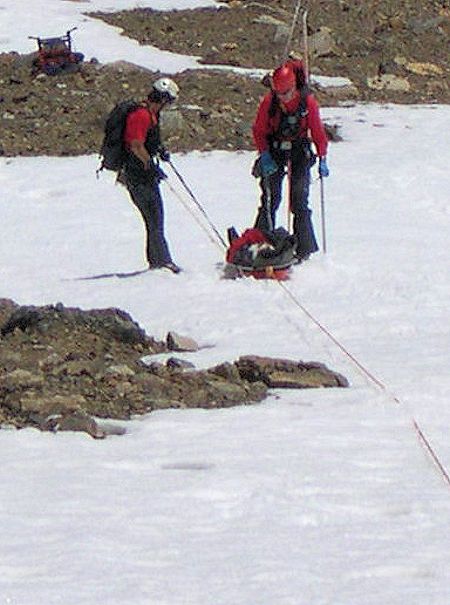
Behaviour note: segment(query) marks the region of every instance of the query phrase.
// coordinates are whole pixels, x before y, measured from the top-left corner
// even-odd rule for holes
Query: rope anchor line
[[[277,280],[277,283],[291,300],[334,344],[360,371],[364,375],[393,401],[400,406],[405,404],[386,387],[386,385],[364,366],[324,325],[302,304],[298,300],[283,282]],[[185,189],[205,218],[209,226],[214,233],[217,239],[214,239],[207,229],[192,212],[188,206],[177,193],[172,186],[167,183],[172,192],[194,218],[207,235],[212,242],[219,247],[227,247],[225,242],[218,230],[209,218],[206,212],[192,192],[172,162],[170,162],[171,167]],[[416,419],[412,415],[411,422],[419,441],[449,487],[450,487],[450,475],[436,451],[420,426]]]
[[[301,304],[286,285],[281,282],[277,282],[283,290],[300,310],[335,344],[344,355],[348,357],[353,364],[373,383],[387,395],[398,405],[405,405],[402,401],[388,389],[384,383],[380,380],[371,372],[352,354],[348,350],[328,329],[323,326],[305,306]],[[412,415],[411,419],[412,425],[420,442],[447,484],[450,488],[450,475],[433,446],[416,419]]]

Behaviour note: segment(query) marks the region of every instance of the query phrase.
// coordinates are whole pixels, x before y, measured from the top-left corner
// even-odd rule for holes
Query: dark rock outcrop
[[[9,300],[0,300],[0,425],[8,424],[18,427],[32,426],[48,431],[67,430],[83,431],[96,438],[122,432],[117,426],[106,428],[98,419],[126,420],[136,415],[167,408],[215,408],[249,404],[262,401],[273,387],[307,388],[323,386],[347,386],[346,379],[317,363],[306,363],[252,356],[242,357],[235,363],[224,363],[206,370],[196,370],[192,362],[171,357],[164,363],[151,360],[151,355],[170,351],[167,344],[153,339],[126,313],[119,309],[84,310],[65,307],[61,304],[42,306],[20,306]]]

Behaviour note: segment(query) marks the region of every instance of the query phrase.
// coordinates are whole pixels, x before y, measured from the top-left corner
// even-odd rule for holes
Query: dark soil
[[[312,53],[310,60],[312,73],[350,78],[358,90],[344,95],[328,90],[314,90],[320,104],[333,106],[346,101],[366,101],[408,103],[450,103],[449,65],[450,8],[447,0],[310,0],[301,4],[309,9],[308,26],[311,35],[323,27],[329,27],[335,44],[325,56]],[[125,98],[143,98],[148,91],[150,82],[158,75],[125,63],[104,66],[85,62],[79,73],[50,77],[32,74],[31,65],[32,58],[11,53],[0,55],[0,124],[1,130],[0,153],[7,156],[22,155],[74,155],[98,152],[105,117],[116,102]],[[164,12],[140,9],[112,14],[95,13],[96,17],[123,28],[125,34],[147,44],[176,52],[201,56],[205,63],[271,69],[278,63],[286,47],[287,37],[275,40],[277,27],[258,21],[269,16],[285,24],[284,32],[289,32],[295,3],[290,0],[262,0],[258,1],[235,1],[216,9]],[[169,148],[174,151],[221,149],[253,149],[250,128],[259,98],[266,90],[260,81],[234,73],[208,70],[182,72],[173,76],[182,90],[176,111],[169,113],[164,132]],[[407,78],[411,89],[406,92],[375,90],[367,86],[367,78],[385,73]],[[433,70],[420,75],[405,67],[405,62],[413,64],[432,63]],[[301,32],[296,28],[289,49],[301,52]]]
[[[193,364],[176,357],[178,350],[195,350],[199,347],[191,340],[170,332],[165,343],[151,337],[124,311],[112,308],[86,311],[76,308],[65,308],[62,304],[43,306],[20,306],[10,299],[0,299],[0,430],[6,423],[18,428],[32,426],[47,430],[71,430],[84,431],[97,438],[107,434],[93,417],[123,420],[158,409],[177,408],[202,408],[213,409],[253,403],[263,400],[268,395],[268,388],[305,388],[348,387],[348,380],[316,362],[301,362],[244,355],[233,363],[226,362],[207,370],[195,370]],[[153,355],[162,352],[174,352],[164,364],[154,360]]]
[[[450,18],[449,2],[441,0],[315,0],[303,1],[300,7],[308,9],[308,33],[312,34],[322,27],[330,28],[335,42],[333,51],[323,56],[310,58],[310,69],[313,73],[350,78],[359,89],[359,100],[406,102],[449,102],[450,96],[448,83]],[[259,21],[269,16],[282,22],[290,32],[296,2],[290,0],[231,1],[225,6],[187,11],[159,12],[146,8],[112,14],[96,13],[101,19],[124,30],[124,34],[145,44],[180,53],[201,56],[204,63],[271,69],[281,61],[286,48],[287,38],[275,39],[275,26]],[[367,77],[374,76],[381,71],[409,76],[413,85],[411,92],[395,95],[371,91],[366,84]],[[414,77],[395,64],[394,59],[400,55],[411,61],[432,63],[443,69],[443,78]],[[303,54],[301,23],[294,30],[289,49]]]
[[[61,304],[42,307],[20,307],[10,300],[0,299],[0,424],[9,423],[19,428],[30,425],[38,425],[53,415],[70,414],[78,412],[104,418],[127,419],[134,415],[170,407],[222,407],[258,401],[265,397],[267,389],[263,384],[250,383],[241,379],[237,369],[220,367],[206,371],[192,371],[185,373],[174,357],[165,365],[158,363],[147,365],[141,361],[141,357],[169,351],[168,345],[147,335],[127,313],[118,309],[104,309],[85,311],[75,308],[66,308]]]

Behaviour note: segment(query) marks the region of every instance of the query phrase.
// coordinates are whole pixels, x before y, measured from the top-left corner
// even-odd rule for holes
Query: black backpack
[[[123,138],[126,122],[127,115],[141,106],[133,100],[126,100],[117,104],[109,114],[104,127],[104,136],[100,151],[101,164],[97,172],[105,169],[118,172],[122,167],[127,153],[124,147]]]

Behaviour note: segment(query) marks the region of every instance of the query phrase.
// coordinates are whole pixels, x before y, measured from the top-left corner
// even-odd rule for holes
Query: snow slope
[[[173,173],[164,189],[168,238],[175,258],[186,270],[178,276],[158,271],[126,279],[82,280],[78,277],[143,268],[143,226],[126,193],[108,174],[95,180],[96,158],[0,158],[1,294],[23,304],[57,303],[86,308],[117,306],[126,310],[151,334],[161,339],[172,329],[211,346],[186,357],[202,368],[249,353],[322,361],[348,377],[352,388],[335,390],[277,391],[263,405],[214,411],[162,411],[128,423],[126,435],[97,442],[82,434],[43,434],[34,430],[0,431],[0,604],[38,605],[211,605],[448,605],[450,600],[449,541],[450,487],[419,439],[420,429],[446,469],[450,468],[449,424],[450,281],[447,239],[450,227],[448,159],[450,107],[365,106],[323,109],[324,118],[341,123],[345,142],[331,145],[325,193],[328,252],[295,269],[285,288],[276,283],[249,280],[223,281],[216,264],[223,261],[223,249]],[[259,195],[249,171],[255,154],[217,152],[174,156],[175,163],[221,234],[232,224],[240,230],[252,224]],[[10,46],[20,50],[27,17],[40,27],[40,3],[3,2],[1,40],[7,31]],[[57,32],[85,8],[84,3],[47,2]],[[319,183],[315,179],[311,192],[316,230],[320,237]],[[132,3],[91,1],[88,8],[124,7]],[[114,52],[127,54],[129,43],[123,38],[114,41]],[[5,22],[22,24],[16,29],[4,29]],[[104,52],[112,52],[104,38]]]

